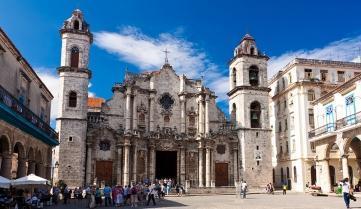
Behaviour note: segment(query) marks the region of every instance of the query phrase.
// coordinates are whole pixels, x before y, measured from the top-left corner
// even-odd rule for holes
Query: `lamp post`
[[[55,168],[58,168],[59,166],[59,164],[57,160],[54,165],[55,166],[50,167],[52,168],[52,171],[51,184],[53,187],[54,183],[54,181],[53,183],[54,179],[54,172]]]

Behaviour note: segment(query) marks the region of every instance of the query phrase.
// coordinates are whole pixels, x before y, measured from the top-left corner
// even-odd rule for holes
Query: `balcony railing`
[[[4,88],[0,85],[0,103],[4,104],[15,112],[20,116],[25,119],[33,125],[38,128],[49,137],[53,139],[57,139],[58,135],[56,131],[50,127],[47,123],[40,118],[38,116],[25,106],[13,96]]]
[[[329,132],[342,129],[342,128],[360,123],[361,123],[361,112],[357,112],[357,113],[350,115],[336,121],[336,123],[330,123],[323,126],[317,128],[309,132],[309,138],[316,137],[326,133]]]
[[[336,127],[336,124],[334,123],[329,123],[325,125],[312,130],[308,133],[309,138],[315,137],[326,133],[328,132],[335,131]]]

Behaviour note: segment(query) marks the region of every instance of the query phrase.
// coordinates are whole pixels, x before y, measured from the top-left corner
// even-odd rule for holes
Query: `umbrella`
[[[0,176],[0,188],[10,188],[10,182],[12,182],[8,179],[4,177]]]
[[[17,179],[12,181],[11,184],[11,185],[16,186],[22,186],[31,185],[35,186],[36,185],[45,185],[49,184],[49,182],[48,180],[35,175],[36,174],[30,174],[30,175],[23,177]]]

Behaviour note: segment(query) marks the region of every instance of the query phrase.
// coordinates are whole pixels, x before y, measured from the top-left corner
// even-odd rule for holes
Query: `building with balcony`
[[[51,174],[52,147],[58,145],[57,134],[49,125],[50,121],[50,104],[53,96],[26,60],[21,54],[3,30],[0,27],[0,175],[12,179],[22,177],[28,174],[32,173],[50,180]]]
[[[284,183],[288,184],[289,189],[301,192],[305,190],[307,184],[314,184],[316,180],[315,175],[316,155],[315,144],[309,140],[308,132],[315,128],[315,118],[317,118],[318,110],[314,110],[314,101],[324,96],[329,95],[337,88],[357,76],[361,74],[361,63],[322,60],[304,59],[296,58],[288,64],[272,78],[269,83],[270,93],[270,120],[272,131],[273,161],[273,180],[276,186],[280,186]]]
[[[332,191],[338,180],[349,177],[351,184],[356,185],[360,179],[360,164],[359,160],[361,157],[361,81],[361,75],[358,74],[340,86],[323,96],[313,102],[315,113],[315,128],[309,132],[309,142],[313,143],[317,154],[315,155],[314,182],[321,187],[324,192]]]

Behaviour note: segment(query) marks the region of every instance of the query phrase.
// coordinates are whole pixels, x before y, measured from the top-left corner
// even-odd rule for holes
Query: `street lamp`
[[[59,164],[57,160],[54,165],[55,166],[50,167],[52,168],[52,171],[51,184],[53,187],[54,181],[53,183],[54,179],[54,172],[55,168],[58,168],[59,166]]]

